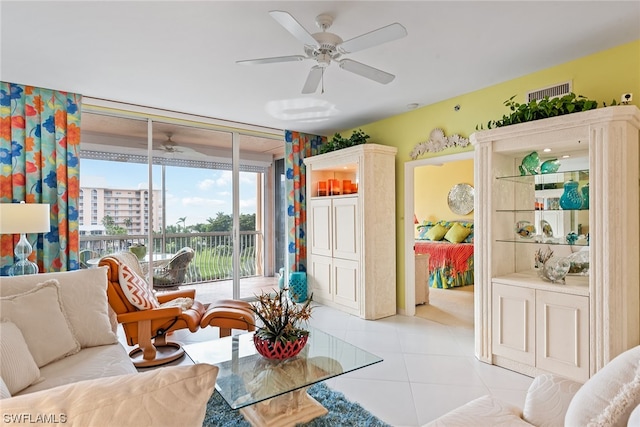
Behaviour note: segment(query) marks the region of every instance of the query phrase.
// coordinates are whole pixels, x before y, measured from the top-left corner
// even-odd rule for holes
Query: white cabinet
[[[640,220],[640,159],[639,148],[640,110],[634,106],[615,106],[478,132],[469,137],[475,148],[475,275],[476,279],[475,330],[476,355],[480,360],[531,375],[549,372],[584,381],[620,353],[640,343],[640,234],[636,231]],[[589,250],[589,275],[568,275],[565,283],[550,283],[539,278],[535,271],[534,255],[536,250],[553,250],[555,256],[566,256],[578,250]],[[544,160],[558,158],[561,166],[557,173],[522,177],[519,169],[524,157],[535,151]],[[562,184],[570,180],[577,181],[589,196],[589,204],[576,209],[562,209],[552,203],[563,193]],[[515,223],[529,220],[536,228],[533,238],[523,238],[515,233]],[[571,232],[584,235],[577,246],[568,244],[565,236]],[[552,226],[554,236],[544,236],[539,225],[542,219]]]
[[[366,319],[376,319],[396,314],[395,193],[395,160],[396,148],[374,144],[364,144],[304,159],[306,169],[307,221],[307,279],[315,300]]]
[[[517,365],[520,371],[532,375],[541,371],[550,372],[560,372],[566,377],[583,382],[589,378],[589,296],[570,294],[494,282],[492,288],[492,352],[495,361],[510,367]]]

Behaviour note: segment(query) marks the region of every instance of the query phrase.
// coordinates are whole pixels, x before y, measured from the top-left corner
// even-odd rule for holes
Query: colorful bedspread
[[[474,272],[473,255],[474,247],[473,243],[463,243],[455,244],[446,242],[416,241],[414,246],[416,254],[429,254],[429,286],[435,288],[449,288],[470,285],[474,283]]]

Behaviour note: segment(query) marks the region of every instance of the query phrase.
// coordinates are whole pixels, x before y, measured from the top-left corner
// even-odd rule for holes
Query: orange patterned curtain
[[[31,260],[37,263],[41,272],[64,271],[78,269],[79,224],[78,219],[80,119],[81,95],[5,82],[0,83],[0,203],[47,203],[51,205],[50,233],[27,235],[34,248]],[[0,243],[1,275],[6,275],[14,260],[13,249],[20,236],[2,235]]]

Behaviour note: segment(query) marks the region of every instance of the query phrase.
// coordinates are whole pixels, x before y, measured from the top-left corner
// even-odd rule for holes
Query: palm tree
[[[183,225],[183,232],[186,232],[186,217],[180,217],[177,222],[177,224],[182,223]]]
[[[131,229],[130,228],[132,225],[132,220],[129,216],[129,218],[125,218],[123,221],[123,223],[127,229]]]

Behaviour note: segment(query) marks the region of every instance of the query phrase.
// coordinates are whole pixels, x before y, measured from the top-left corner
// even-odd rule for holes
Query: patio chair
[[[195,252],[192,248],[188,247],[181,248],[163,267],[154,268],[153,279],[153,284],[154,288],[167,288],[176,287],[181,284],[184,283],[188,267],[194,256]]]
[[[182,357],[184,350],[179,343],[168,341],[167,337],[171,332],[181,329],[187,329],[191,332],[196,332],[200,327],[212,326],[219,327],[219,337],[229,336],[232,329],[251,331],[255,331],[255,317],[248,302],[237,300],[219,300],[207,305],[195,299],[196,293],[194,289],[155,293],[141,275],[141,270],[137,257],[128,251],[102,257],[98,265],[108,267],[108,280],[107,293],[109,305],[116,315],[118,323],[122,325],[127,344],[135,347],[128,353],[136,367],[148,367],[168,363]]]
[[[92,267],[86,262],[91,259],[97,258],[100,256],[98,252],[89,249],[85,249],[80,251],[78,257],[80,268],[84,269]]]

